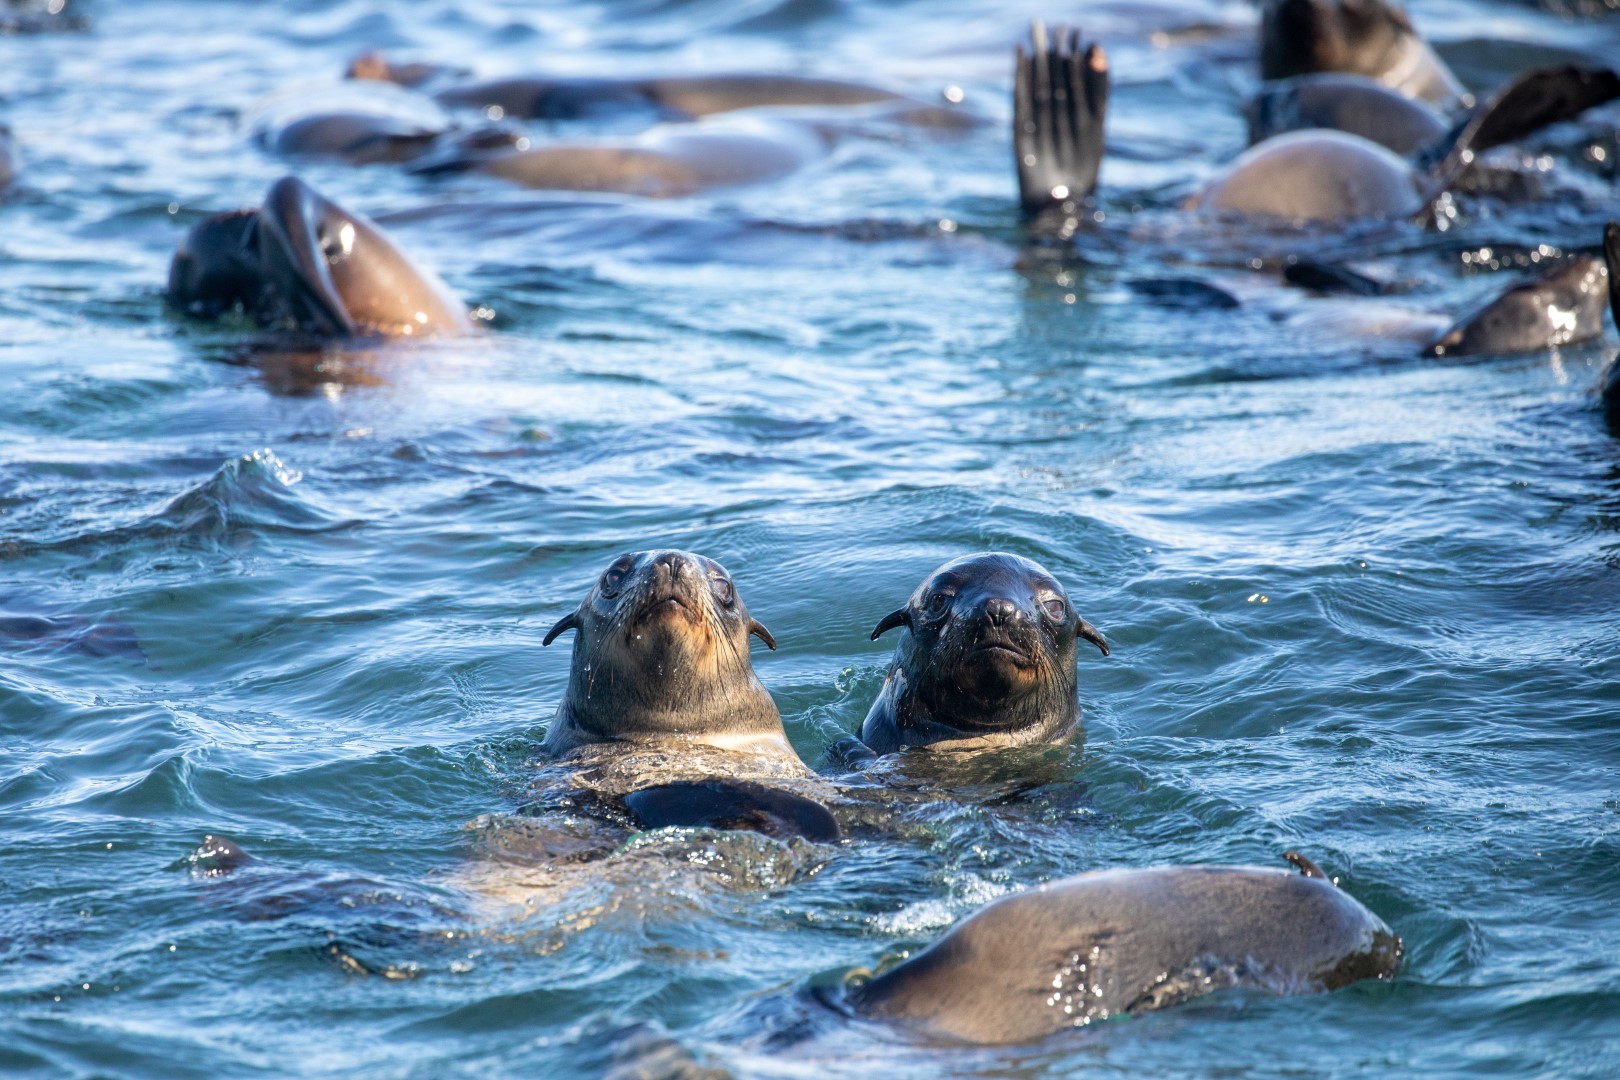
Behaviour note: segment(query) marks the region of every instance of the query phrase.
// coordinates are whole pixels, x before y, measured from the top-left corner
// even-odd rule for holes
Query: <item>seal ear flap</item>
[[[542,642],[542,646],[548,646],[559,636],[563,633],[570,630],[577,630],[580,626],[577,609],[565,616],[552,627],[545,636]]]
[[[901,607],[883,618],[871,633],[870,640],[876,640],[887,631],[903,625],[909,628],[911,627],[911,619],[908,607]]]
[[[1077,617],[1077,630],[1078,636],[1096,645],[1104,656],[1110,655],[1110,649],[1101,633],[1084,619]]]
[[[749,634],[759,637],[773,652],[776,648],[776,641],[769,630],[756,620],[750,619],[748,630]]]

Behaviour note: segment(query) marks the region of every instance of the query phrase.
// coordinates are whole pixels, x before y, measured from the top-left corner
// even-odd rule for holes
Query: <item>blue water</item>
[[[500,0],[256,4],[129,0],[94,4],[87,33],[0,37],[0,118],[16,131],[23,172],[0,206],[0,1069],[19,1076],[562,1075],[702,1066],[741,1076],[912,1075],[1614,1075],[1620,1046],[1620,444],[1604,430],[1591,389],[1615,341],[1475,363],[1416,361],[1386,345],[1280,324],[1262,310],[1190,311],[1151,306],[1127,281],[1175,272],[1234,278],[1270,238],[1202,233],[1174,214],[1175,197],[1241,149],[1254,15],[1245,3],[1099,4],[1069,10],[1111,50],[1116,81],[1103,186],[1108,230],[1075,259],[1023,252],[1006,134],[1011,45],[1032,10],[974,0],[886,5],[819,0],[526,5]],[[539,641],[617,552],[663,545],[718,558],[781,647],[754,660],[807,762],[863,719],[890,647],[866,635],[937,563],[997,547],[1040,559],[1115,649],[1081,659],[1084,744],[985,766],[1042,783],[1012,800],[939,797],[903,807],[899,826],[824,850],[742,836],[652,835],[581,871],[563,897],[517,922],[468,917],[465,882],[522,876],[480,839],[532,797],[538,745],[566,678],[568,651]],[[1088,868],[1209,861],[1274,864],[1287,847],[1304,849],[1406,939],[1399,980],[1305,999],[1227,994],[1025,1047],[973,1050],[928,1045],[817,1005],[814,987],[923,943],[993,896]],[[954,84],[988,124],[964,133],[865,129],[786,180],[671,202],[525,192],[492,180],[274,160],[248,138],[254,118],[288,97],[330,89],[352,55],[371,46],[502,74],[782,70],[868,80],[929,98]],[[337,200],[383,219],[400,243],[494,317],[478,338],[330,352],[325,382],[252,361],[240,328],[196,325],[164,311],[161,291],[173,245],[204,214],[251,204],[292,169]],[[1456,310],[1549,252],[1594,248],[1616,190],[1567,128],[1537,144],[1562,192],[1530,207],[1479,203],[1445,234],[1398,227],[1356,241],[1429,310]],[[1500,0],[1418,0],[1413,15],[1469,84],[1487,88],[1531,62],[1620,57],[1620,25]],[[206,832],[235,837],[259,862],[218,880],[186,858]]]

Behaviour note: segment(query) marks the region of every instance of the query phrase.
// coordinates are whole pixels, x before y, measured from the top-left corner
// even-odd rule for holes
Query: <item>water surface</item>
[[[0,1068],[19,1075],[571,1075],[662,1052],[744,1075],[1288,1074],[1608,1075],[1620,1051],[1620,457],[1591,400],[1615,340],[1526,357],[1423,363],[1376,344],[1288,328],[1262,311],[1167,310],[1127,286],[1137,276],[1238,273],[1259,236],[1210,237],[1174,216],[1174,197],[1240,149],[1254,14],[1244,3],[1085,6],[1071,12],[1110,47],[1116,79],[1103,235],[1067,260],[1022,251],[1007,144],[1009,49],[1029,11],[972,0],[937,3],[218,3],[135,0],[94,5],[88,33],[0,37],[0,118],[15,128],[25,169],[0,209],[0,882]],[[806,761],[864,718],[889,653],[867,633],[940,561],[974,549],[1012,549],[1047,564],[1115,651],[1081,658],[1084,744],[1010,762],[1044,782],[1001,805],[946,799],[904,809],[905,828],[819,852],[735,835],[641,838],[568,899],[514,927],[461,918],[456,889],[480,843],[471,822],[527,803],[539,741],[566,679],[568,650],[538,642],[621,550],[683,546],[721,560],[781,647],[755,661]],[[840,972],[917,946],[995,895],[1088,868],[1200,861],[1274,863],[1302,848],[1405,937],[1409,959],[1397,982],[1293,1000],[1231,994],[1013,1049],[942,1049],[836,1016],[812,992]],[[597,74],[765,69],[867,79],[928,98],[954,84],[988,124],[963,134],[869,128],[785,181],[674,202],[524,193],[496,181],[274,160],[248,138],[254,118],[290,95],[328,91],[352,55],[373,46],[498,74],[544,70]],[[333,356],[345,378],[313,386],[250,360],[239,328],[198,326],[163,311],[161,290],[173,245],[204,214],[250,204],[290,169],[342,202],[372,214],[493,322],[481,337]],[[1541,142],[1563,194],[1528,208],[1478,204],[1448,233],[1385,230],[1355,241],[1430,310],[1455,310],[1548,252],[1594,247],[1616,194],[1568,131]],[[1476,88],[1548,59],[1620,57],[1620,25],[1498,0],[1419,0],[1414,17]],[[185,856],[209,832],[235,837],[260,864],[224,881],[200,877]]]

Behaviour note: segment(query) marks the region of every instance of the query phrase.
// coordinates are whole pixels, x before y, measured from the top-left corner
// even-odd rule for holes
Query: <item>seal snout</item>
[[[669,615],[678,616],[694,624],[703,622],[704,610],[700,595],[704,577],[689,555],[679,551],[663,551],[648,561],[645,577],[631,622],[632,626],[648,619]]]
[[[1030,640],[1034,632],[1032,615],[1015,600],[1003,595],[992,595],[985,598],[966,622],[972,629],[971,643],[966,650],[968,656],[996,662],[1010,662],[1020,668],[1033,666],[1039,642]]]

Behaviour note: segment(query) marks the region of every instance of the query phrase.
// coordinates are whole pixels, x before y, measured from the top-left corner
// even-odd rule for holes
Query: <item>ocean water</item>
[[[80,32],[0,36],[0,120],[15,130],[22,172],[0,203],[0,1073],[49,1076],[594,1075],[616,1068],[757,1076],[1388,1075],[1613,1076],[1620,1064],[1620,443],[1604,429],[1592,392],[1616,339],[1527,356],[1437,362],[1256,306],[1215,311],[1156,305],[1129,282],[1163,276],[1261,280],[1246,261],[1286,251],[1355,255],[1406,286],[1402,303],[1453,312],[1556,252],[1593,249],[1617,202],[1612,166],[1585,151],[1620,115],[1547,134],[1527,150],[1554,193],[1526,206],[1474,200],[1446,232],[1403,226],[1339,236],[1202,228],[1177,215],[1176,199],[1244,145],[1240,105],[1254,86],[1252,7],[1219,0],[1028,9],[976,0],[882,4],[835,0],[247,3],[103,0]],[[620,551],[681,546],[721,560],[781,648],[754,656],[801,756],[833,774],[825,749],[864,718],[893,646],[867,634],[937,563],[970,550],[1009,549],[1041,560],[1115,649],[1079,660],[1086,735],[1076,747],[993,757],[966,788],[903,806],[900,826],[822,849],[737,834],[634,837],[515,923],[469,916],[463,885],[523,871],[488,855],[483,838],[533,798],[539,743],[566,681],[568,650],[539,640]],[[943,1047],[827,1009],[816,989],[921,945],[994,896],[1089,868],[1207,861],[1270,864],[1301,848],[1404,937],[1408,957],[1397,981],[1304,998],[1231,993],[1009,1049]],[[752,69],[859,78],[931,99],[953,85],[984,124],[956,133],[852,122],[819,160],[784,179],[673,201],[527,192],[491,179],[275,159],[250,138],[257,117],[335,88],[347,60],[367,48],[502,73],[638,74]],[[198,325],[164,310],[166,263],[185,229],[208,213],[250,204],[289,171],[375,218],[491,319],[474,339],[331,349],[317,378],[254,353],[241,326]],[[1109,47],[1115,78],[1101,228],[1068,251],[1027,248],[1018,224],[1008,136],[1011,47],[1029,16],[1077,20]],[[1470,86],[1487,89],[1529,64],[1620,58],[1620,20],[1506,0],[1416,0],[1412,15]],[[217,879],[188,857],[208,832],[235,838],[257,861]]]

